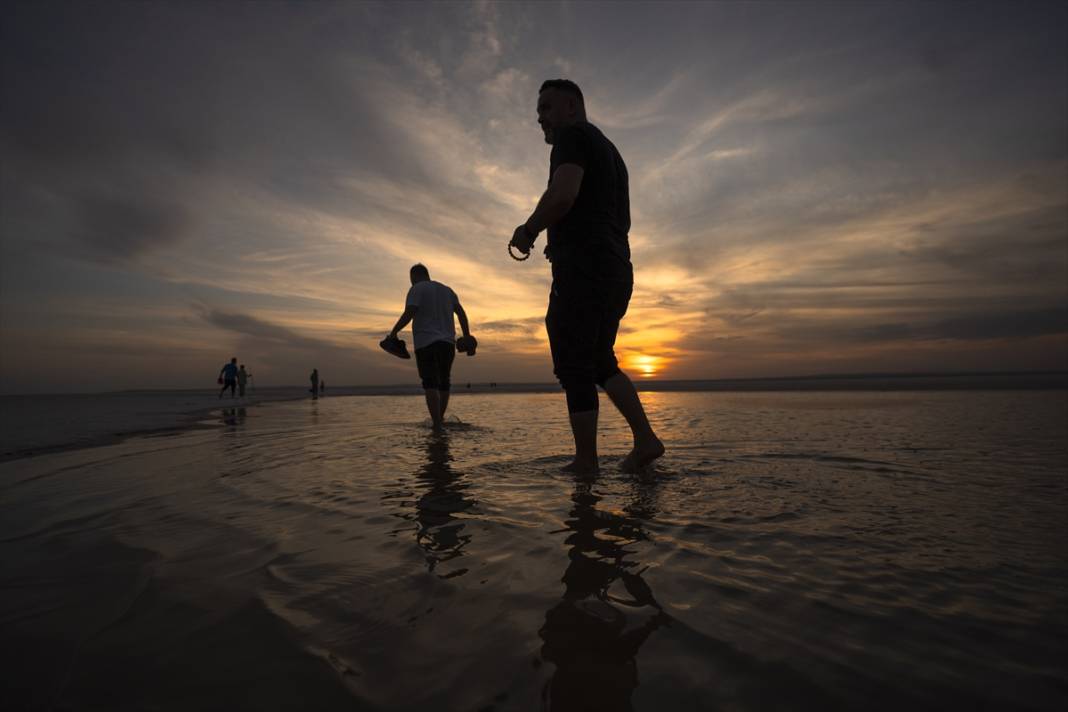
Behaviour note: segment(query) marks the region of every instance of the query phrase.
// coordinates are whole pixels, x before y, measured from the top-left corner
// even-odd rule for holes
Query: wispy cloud
[[[618,344],[626,365],[656,362],[659,376],[725,376],[853,368],[1041,364],[1067,357],[1060,321],[1068,301],[1068,157],[1064,9],[1054,5],[991,6],[967,16],[939,4],[814,7],[791,3],[650,5],[476,3],[468,4],[331,4],[232,6],[19,4],[5,10],[5,41],[0,49],[4,111],[0,114],[1,346],[28,355],[3,365],[5,385],[67,354],[96,354],[101,343],[175,363],[175,383],[198,383],[208,354],[244,349],[280,378],[302,373],[310,358],[357,383],[410,378],[402,364],[382,359],[374,344],[402,309],[409,264],[421,260],[462,299],[486,350],[463,366],[492,380],[541,380],[549,367],[542,321],[550,279],[544,260],[513,264],[504,246],[546,185],[548,150],[535,123],[536,90],[544,78],[567,75],[582,83],[592,117],[620,147],[630,169],[636,289]],[[101,356],[102,382],[134,387],[146,375],[129,361],[113,367]]]

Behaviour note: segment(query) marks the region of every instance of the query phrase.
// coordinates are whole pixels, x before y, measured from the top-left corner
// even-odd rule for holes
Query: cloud
[[[247,314],[228,312],[207,308],[201,308],[201,317],[207,322],[219,328],[254,337],[261,341],[309,350],[332,350],[340,347],[333,343],[305,336],[285,327],[267,322]]]
[[[191,221],[187,211],[182,206],[143,199],[135,201],[106,198],[94,198],[85,200],[82,206],[82,240],[109,258],[126,259],[158,246],[175,244],[185,236]]]
[[[1064,334],[1068,333],[1068,308],[1050,308],[1038,310],[967,315],[943,320],[937,323],[918,328],[918,337],[926,339],[944,339],[969,340],[1003,338],[1012,339]]]
[[[4,324],[35,325],[18,348],[52,354],[66,338],[75,352],[137,330],[169,345],[203,339],[273,359],[279,376],[300,372],[313,356],[340,373],[347,355],[367,353],[351,382],[411,376],[380,360],[373,344],[401,310],[409,264],[420,259],[459,293],[494,362],[544,373],[543,315],[550,277],[544,261],[512,264],[503,247],[545,187],[548,151],[533,120],[537,86],[548,76],[570,76],[584,86],[592,116],[618,145],[630,169],[636,290],[622,333],[625,348],[669,355],[678,366],[724,376],[723,368],[793,368],[788,356],[839,363],[836,347],[858,364],[911,344],[919,358],[967,360],[959,344],[1015,340],[1031,351],[1060,347],[1052,325],[1068,301],[1068,141],[1063,9],[1053,5],[989,6],[968,16],[938,5],[827,7],[715,4],[653,5],[487,4],[326,4],[239,6],[21,3],[5,9],[0,124],[0,263]],[[192,300],[212,306],[181,327],[156,316]],[[689,362],[680,343],[733,359]],[[984,332],[980,315],[995,315]]]

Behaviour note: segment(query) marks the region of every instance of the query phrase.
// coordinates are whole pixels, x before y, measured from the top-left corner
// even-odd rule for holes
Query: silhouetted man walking
[[[553,282],[546,319],[554,371],[565,392],[575,444],[575,459],[565,470],[594,473],[598,469],[597,442],[598,399],[596,385],[602,386],[633,431],[634,446],[621,464],[623,471],[634,472],[663,454],[664,447],[651,428],[633,383],[620,371],[613,350],[619,323],[627,309],[634,284],[628,239],[630,224],[628,176],[626,166],[615,146],[587,119],[580,87],[567,79],[544,81],[538,94],[537,115],[547,143],[551,144],[549,185],[530,218],[516,229],[509,244],[528,254],[541,230],[548,230],[546,254],[552,264]]]
[[[406,297],[405,309],[387,338],[396,339],[398,332],[411,321],[417,367],[425,393],[426,403],[434,428],[440,428],[448,405],[451,388],[451,372],[456,350],[454,315],[459,322],[465,339],[471,339],[467,316],[455,292],[447,285],[431,280],[428,269],[422,263],[410,267],[411,287]]]

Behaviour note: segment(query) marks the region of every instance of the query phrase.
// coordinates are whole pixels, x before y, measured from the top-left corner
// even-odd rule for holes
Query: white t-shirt
[[[413,318],[412,325],[414,348],[419,349],[438,341],[444,341],[455,343],[455,330],[453,317],[454,307],[459,302],[452,289],[445,285],[432,280],[417,282],[410,289],[406,298],[406,306],[417,306],[418,310]]]

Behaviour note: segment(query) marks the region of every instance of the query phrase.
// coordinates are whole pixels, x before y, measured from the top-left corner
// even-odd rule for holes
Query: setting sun
[[[651,377],[657,374],[662,360],[660,357],[642,354],[634,354],[627,359],[629,368],[638,372],[641,376],[646,378]]]

